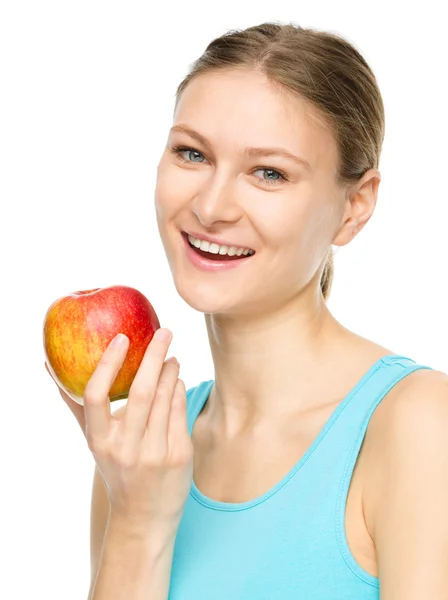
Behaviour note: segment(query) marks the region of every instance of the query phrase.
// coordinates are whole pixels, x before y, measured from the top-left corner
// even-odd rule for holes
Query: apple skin
[[[84,405],[84,390],[102,355],[113,338],[119,333],[125,334],[130,341],[126,357],[109,392],[110,402],[127,398],[131,385],[148,346],[156,330],[161,327],[156,313],[148,299],[139,291],[131,287],[120,285],[107,287],[75,292],[59,298],[51,304],[46,313],[43,326],[43,343],[48,367],[59,386],[78,404]]]

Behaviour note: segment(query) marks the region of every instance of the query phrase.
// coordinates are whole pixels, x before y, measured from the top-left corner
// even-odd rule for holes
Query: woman
[[[202,382],[185,393],[176,363],[164,360],[170,342],[153,339],[131,390],[122,423],[111,423],[106,394],[126,354],[127,341],[121,350],[111,348],[85,389],[86,423],[91,419],[89,444],[106,485],[111,510],[93,598],[132,598],[216,600],[333,599],[380,600],[445,599],[448,586],[448,504],[447,445],[443,434],[448,427],[447,376],[347,330],[330,312],[326,304],[333,275],[332,246],[345,246],[364,228],[375,208],[380,180],[378,166],[384,133],[383,103],[374,75],[361,55],[342,37],[293,25],[267,23],[215,38],[178,88],[173,126],[158,168],[155,202],[159,230],[178,293],[191,307],[204,313],[215,370],[215,380]],[[133,441],[135,451],[125,470],[123,448]],[[109,458],[121,439],[121,458]]]

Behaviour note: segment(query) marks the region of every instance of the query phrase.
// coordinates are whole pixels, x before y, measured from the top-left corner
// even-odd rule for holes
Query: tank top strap
[[[214,380],[206,380],[201,382],[197,385],[188,389],[186,393],[187,407],[186,405],[188,429],[191,435],[193,426],[197,416],[207,400],[214,383]]]
[[[335,528],[337,545],[346,564],[353,573],[359,578],[370,585],[375,584],[378,580],[361,568],[355,559],[348,544],[345,528],[345,513],[348,494],[355,467],[370,420],[375,410],[391,389],[400,381],[413,372],[422,369],[432,369],[431,367],[417,363],[408,357],[399,355],[391,355],[381,359],[381,366],[373,375],[350,404],[335,430],[333,438],[329,440],[328,450],[332,449],[338,459],[334,460],[333,467],[334,483],[334,493],[329,494],[329,512],[335,516],[332,524]]]
[[[334,434],[339,438],[341,450],[344,446],[343,439],[347,440],[351,455],[357,455],[365,435],[369,422],[375,410],[388,393],[403,379],[415,371],[422,369],[431,369],[431,367],[417,363],[409,357],[398,355],[390,355],[380,359],[366,379],[362,380],[362,384],[357,386],[349,396],[336,425]]]
[[[321,439],[313,460],[309,467],[313,473],[332,473],[331,479],[337,481],[343,479],[348,487],[355,464],[371,418],[375,410],[391,389],[400,381],[413,372],[420,369],[431,369],[431,367],[417,363],[409,357],[398,355],[388,355],[378,360],[338,406],[324,428],[325,435]]]

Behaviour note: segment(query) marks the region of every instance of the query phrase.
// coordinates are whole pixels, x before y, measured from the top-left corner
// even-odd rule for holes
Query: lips
[[[189,242],[187,234],[183,234],[187,242],[194,252],[206,259],[210,260],[227,261],[236,260],[246,258],[246,256],[242,254],[238,257],[236,254],[231,256],[227,254],[222,255],[218,253],[216,254],[210,252],[204,251],[194,246]]]
[[[214,254],[202,251],[191,245],[188,240],[188,234],[182,232],[183,243],[186,251],[186,255],[190,262],[197,269],[201,271],[215,272],[215,273],[232,269],[237,268],[241,265],[247,264],[253,256],[247,256],[243,255],[239,256],[235,255],[233,256]]]

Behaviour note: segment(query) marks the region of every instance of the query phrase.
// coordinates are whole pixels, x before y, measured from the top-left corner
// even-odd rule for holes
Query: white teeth
[[[209,252],[215,254],[234,256],[235,255],[239,256],[244,255],[244,256],[251,255],[255,253],[253,250],[246,248],[239,248],[232,246],[220,245],[196,238],[194,236],[188,235],[188,239],[191,245],[202,250],[202,251]]]

